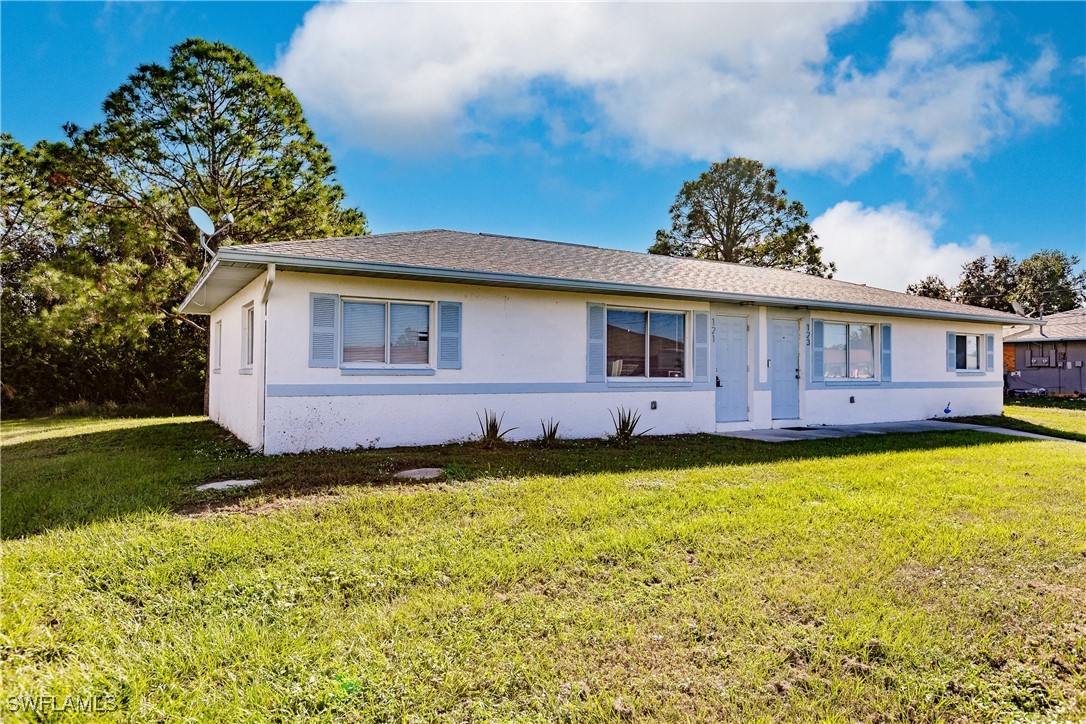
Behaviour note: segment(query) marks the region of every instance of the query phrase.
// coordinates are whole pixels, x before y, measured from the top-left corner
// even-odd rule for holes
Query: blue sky
[[[778,169],[785,188],[805,204],[840,278],[898,289],[929,272],[953,279],[961,262],[985,252],[1025,255],[1045,246],[1086,257],[1086,7],[1085,3],[705,5],[430,5],[270,3],[2,3],[0,126],[24,143],[62,138],[62,123],[93,124],[100,116],[100,103],[142,62],[167,62],[170,46],[192,36],[222,40],[251,55],[262,68],[282,75],[301,100],[311,124],[331,150],[350,202],[366,211],[374,232],[438,227],[511,234],[639,250],[649,246],[682,182],[732,154],[757,158]]]

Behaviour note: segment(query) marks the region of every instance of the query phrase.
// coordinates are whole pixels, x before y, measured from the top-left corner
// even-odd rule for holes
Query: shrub
[[[631,444],[635,438],[648,433],[652,427],[639,433],[635,431],[640,420],[640,413],[635,409],[626,409],[619,405],[616,411],[608,410],[612,418],[615,430],[612,439],[619,447],[625,447]]]
[[[558,434],[559,422],[555,422],[552,417],[545,421],[541,420],[542,434],[539,441],[541,446],[547,448],[552,448],[557,446],[559,442]]]
[[[500,417],[492,410],[485,408],[483,416],[476,412],[481,431],[481,436],[480,441],[484,449],[491,449],[499,445],[504,442],[504,436],[513,430],[517,429],[516,427],[508,428],[502,431],[501,426],[504,416],[503,412]]]

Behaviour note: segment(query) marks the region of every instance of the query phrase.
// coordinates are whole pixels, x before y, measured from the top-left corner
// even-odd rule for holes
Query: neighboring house
[[[1044,388],[1048,394],[1081,394],[1086,391],[1086,379],[1083,371],[1086,366],[1086,307],[1046,316],[1043,325],[1009,328],[1004,337],[1003,357],[1008,391]]]
[[[1002,326],[1026,321],[1018,316],[781,270],[491,235],[435,230],[221,248],[180,308],[183,313],[211,315],[210,417],[265,454],[328,448],[427,444],[467,438],[478,431],[476,413],[488,408],[504,413],[514,439],[538,436],[541,419],[554,418],[568,437],[599,437],[613,429],[608,410],[623,406],[641,411],[643,427],[664,434],[932,418],[949,405],[954,414],[999,414],[1002,402]]]

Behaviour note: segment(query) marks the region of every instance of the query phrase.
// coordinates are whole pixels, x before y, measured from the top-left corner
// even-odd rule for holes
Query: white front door
[[[800,378],[798,321],[794,320],[780,319],[772,319],[770,326],[770,373],[772,393],[772,419],[799,419],[799,382]]]
[[[747,318],[713,315],[716,398],[716,419],[719,422],[748,420]]]

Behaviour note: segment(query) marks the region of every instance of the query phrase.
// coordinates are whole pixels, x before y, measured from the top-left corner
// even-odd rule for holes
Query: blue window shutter
[[[708,382],[709,378],[709,315],[704,312],[694,312],[694,358],[693,362],[694,374],[694,382]]]
[[[824,334],[823,321],[819,320],[813,320],[812,325],[811,374],[811,382],[824,382],[824,367],[823,356]]]
[[[892,377],[892,347],[891,324],[881,324],[881,381],[891,381]]]
[[[458,302],[439,301],[437,308],[438,325],[437,350],[437,367],[443,369],[462,369],[462,304]]]
[[[605,382],[606,378],[606,314],[605,305],[601,304],[589,303],[587,307],[587,357],[586,382]]]
[[[339,295],[311,294],[309,361],[309,367],[337,367],[339,354],[338,343],[339,333],[338,318]]]
[[[946,336],[947,341],[946,358],[947,371],[956,371],[956,334],[953,332],[948,332]]]
[[[985,336],[986,362],[986,371],[993,372],[995,367],[994,362],[995,349],[994,340],[994,335],[989,334]]]

